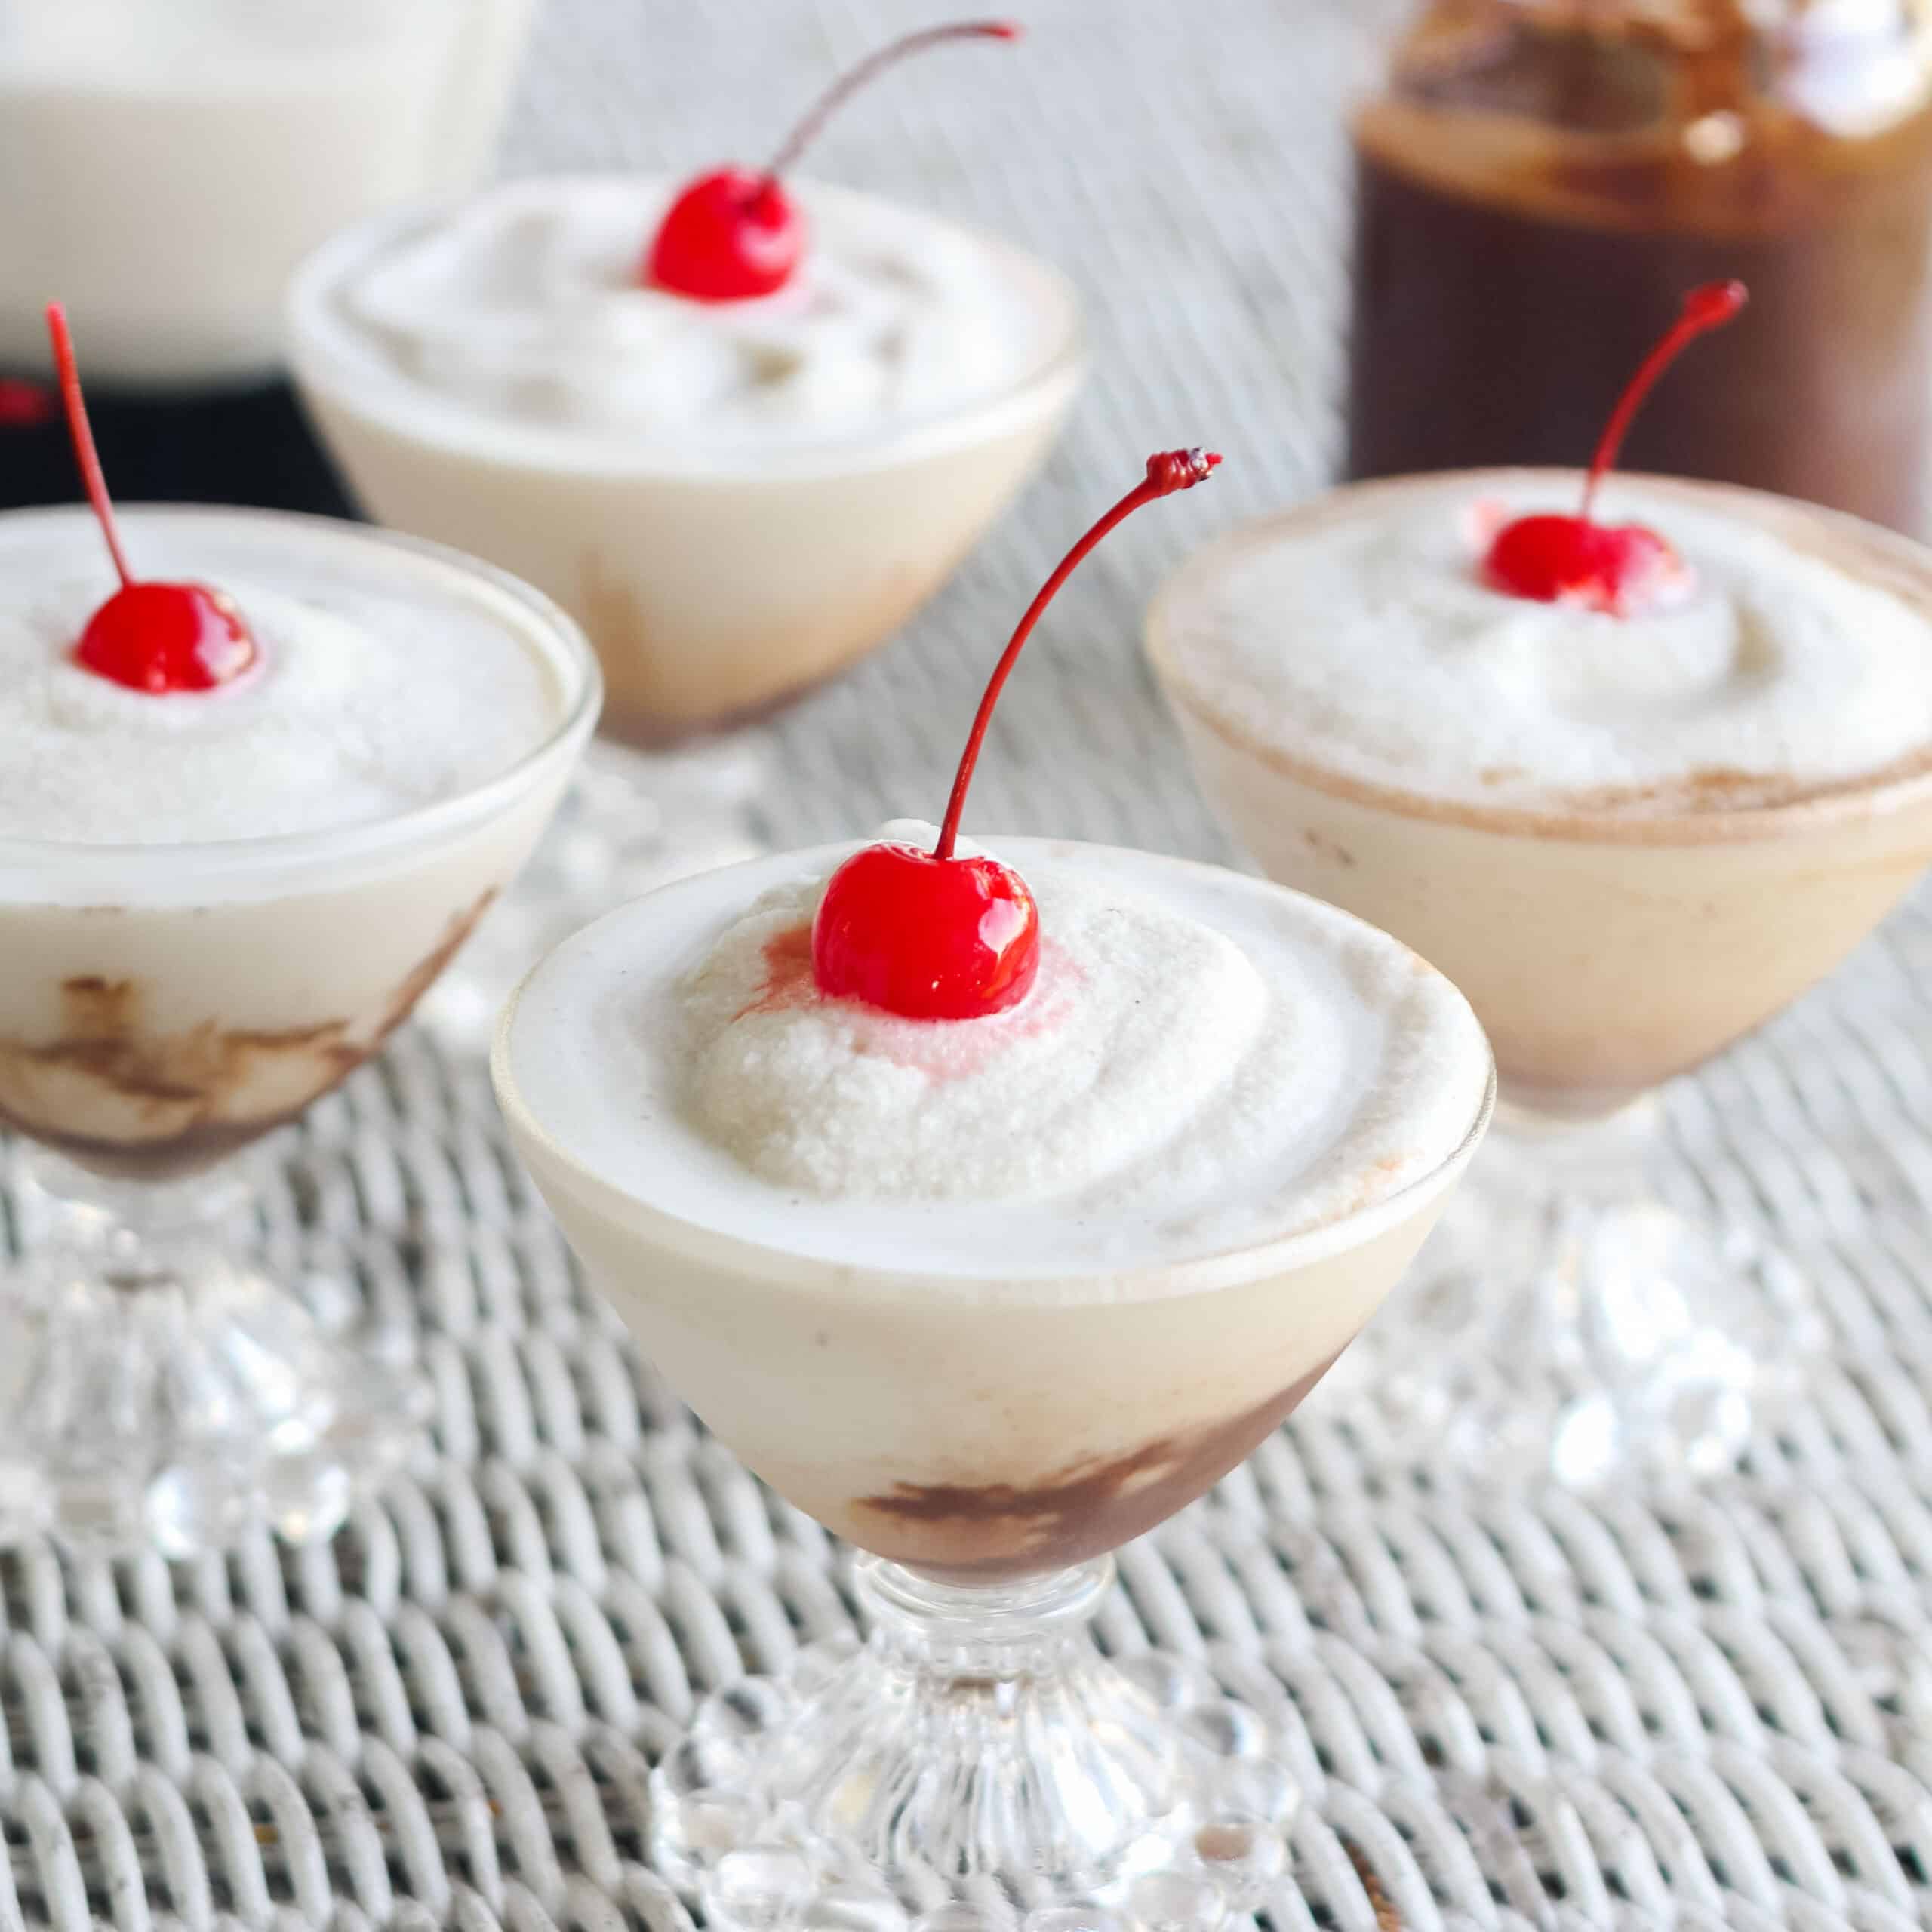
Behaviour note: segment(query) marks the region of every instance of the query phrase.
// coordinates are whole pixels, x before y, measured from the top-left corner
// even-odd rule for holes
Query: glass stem
[[[1504,1169],[1512,1161],[1532,1163],[1542,1188],[1551,1193],[1588,1198],[1647,1192],[1652,1170],[1662,1145],[1662,1106],[1656,1095],[1645,1095],[1610,1115],[1592,1120],[1557,1119],[1500,1099],[1491,1132],[1481,1157],[1493,1171]]]
[[[1039,1577],[999,1583],[950,1583],[927,1577],[878,1557],[864,1556],[857,1563],[854,1582],[869,1625],[871,1647],[881,1660],[922,1680],[921,1689],[942,1693],[955,1682],[981,1690],[990,1682],[1055,1676],[1094,1652],[1087,1627],[1115,1575],[1113,1558],[1107,1557]]]
[[[183,1257],[201,1245],[220,1244],[226,1225],[245,1209],[250,1194],[247,1158],[232,1156],[203,1173],[162,1182],[98,1176],[49,1149],[24,1143],[20,1150],[17,1183],[23,1245],[32,1249],[59,1244],[91,1254],[110,1268],[115,1257],[125,1257],[131,1266],[115,1284],[131,1290],[143,1285],[151,1272],[174,1279]]]

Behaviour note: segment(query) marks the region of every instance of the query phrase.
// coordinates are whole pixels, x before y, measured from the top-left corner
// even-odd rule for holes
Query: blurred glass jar
[[[30,373],[48,367],[42,305],[57,297],[69,306],[91,379],[131,389],[205,388],[260,381],[278,368],[283,287],[294,264],[329,234],[385,205],[469,187],[488,165],[536,0],[0,0],[0,368]]]
[[[1734,275],[1750,285],[1752,306],[1723,340],[1674,372],[1628,441],[1626,466],[1750,484],[1835,506],[1918,534],[1923,529],[1932,382],[1932,31],[1927,0],[1435,0],[1395,50],[1385,88],[1357,116],[1358,219],[1347,470],[1358,477],[1497,463],[1582,463],[1620,386],[1692,284]]]

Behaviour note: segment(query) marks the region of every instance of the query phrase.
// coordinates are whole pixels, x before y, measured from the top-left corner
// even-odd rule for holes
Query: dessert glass
[[[1589,1484],[1641,1459],[1704,1472],[1728,1465],[1746,1442],[1755,1404],[1798,1371],[1817,1324],[1752,1274],[1737,1238],[1667,1202],[1654,1174],[1655,1091],[1759,1025],[1830,972],[1890,912],[1932,860],[1932,749],[1902,765],[1796,797],[1656,804],[1640,815],[1583,803],[1541,810],[1471,804],[1361,781],[1260,737],[1182,663],[1174,643],[1195,595],[1243,551],[1444,487],[1439,475],[1352,485],[1234,531],[1194,556],[1159,592],[1148,617],[1147,647],[1205,792],[1269,875],[1347,908],[1404,940],[1464,991],[1492,1040],[1500,1080],[1497,1132],[1358,1377],[1358,1394],[1400,1441],[1487,1474],[1545,1468],[1560,1480]],[[1644,478],[1645,488],[1729,513],[1889,591],[1932,622],[1932,552],[1873,525],[1750,490]],[[1555,473],[1515,470],[1464,473],[1469,500],[1508,494]]]
[[[326,1534],[341,1520],[355,1487],[389,1468],[420,1428],[420,1391],[356,1337],[332,1331],[240,1248],[249,1183],[237,1152],[293,1118],[380,1048],[514,875],[541,833],[595,722],[601,688],[595,658],[577,627],[546,600],[495,570],[431,546],[320,519],[208,509],[135,508],[125,520],[152,537],[222,521],[225,538],[257,531],[323,565],[379,546],[408,558],[412,580],[512,631],[547,669],[555,691],[555,724],[536,750],[484,784],[390,817],[313,832],[189,844],[94,844],[0,838],[0,1124],[14,1131],[29,1251],[0,1283],[0,1541],[45,1530],[111,1546],[148,1539],[171,1555],[217,1546],[256,1521],[296,1537]],[[22,511],[6,520],[66,518],[72,512]]]
[[[1141,1924],[1213,1924],[1279,1874],[1294,1790],[1257,1713],[1176,1657],[1103,1661],[1084,1629],[1114,1574],[1110,1551],[1168,1518],[1248,1454],[1318,1382],[1422,1241],[1483,1134],[1494,1094],[1487,1065],[1472,1066],[1467,1133],[1448,1158],[1404,1189],[1300,1232],[1187,1260],[1035,1278],[997,1264],[998,1206],[989,1204],[988,1272],[983,1281],[816,1258],[681,1220],[611,1183],[578,1157],[550,1109],[568,1100],[518,1029],[525,1003],[563,994],[545,983],[554,954],[512,1001],[497,1035],[492,1072],[514,1145],[578,1257],[654,1362],[728,1446],[789,1501],[860,1548],[856,1586],[872,1626],[866,1644],[808,1647],[781,1679],[744,1681],[710,1699],[654,1774],[654,1830],[660,1864],[715,1922],[783,1925],[815,1910],[842,1923],[895,1928],[946,1906],[1113,1912]],[[599,922],[645,937],[697,894],[724,916],[845,848],[772,859],[663,888]],[[1207,869],[1134,854],[1152,876],[1198,876]],[[1233,892],[1274,896],[1277,887],[1219,874]],[[1001,843],[1021,866],[1035,841]]]
[[[563,432],[506,424],[480,410],[399,381],[377,382],[333,309],[334,290],[361,264],[444,219],[446,211],[416,208],[365,222],[323,246],[300,270],[288,302],[289,349],[302,398],[365,506],[379,521],[485,556],[544,590],[579,619],[601,655],[609,694],[604,729],[638,743],[663,743],[744,720],[827,678],[887,638],[933,593],[1042,460],[1079,385],[1084,364],[1075,299],[1055,271],[993,237],[981,238],[1049,318],[1051,343],[1036,365],[1002,393],[867,435],[771,449],[615,448]],[[826,205],[866,198],[819,187],[814,193]]]

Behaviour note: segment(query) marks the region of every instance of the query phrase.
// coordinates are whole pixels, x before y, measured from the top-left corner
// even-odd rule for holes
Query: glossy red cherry
[[[866,846],[842,863],[828,881],[812,926],[814,981],[825,997],[855,1000],[910,1019],[961,1020],[984,1017],[1014,1006],[1030,989],[1039,968],[1040,927],[1032,894],[1014,871],[989,857],[959,857],[955,850],[965,799],[992,713],[1016,660],[1045,608],[1084,558],[1121,521],[1146,503],[1203,481],[1220,461],[1219,455],[1194,449],[1160,453],[1148,459],[1145,478],[1078,540],[1035,595],[995,666],[971,728],[934,851],[893,841]]]
[[[954,23],[908,34],[882,48],[834,83],[808,112],[762,171],[731,165],[698,177],[682,189],[666,211],[645,254],[643,278],[648,285],[700,301],[732,302],[771,295],[785,285],[802,257],[808,235],[804,217],[783,189],[780,177],[794,163],[836,108],[883,69],[926,47],[961,38],[1015,40],[1022,29],[1011,22]]]
[[[1644,525],[1610,526],[1560,514],[1538,514],[1515,519],[1497,534],[1484,561],[1484,579],[1494,588],[1534,601],[1574,603],[1601,612],[1623,617],[1668,601],[1690,586],[1689,571],[1666,540]]]
[[[943,859],[912,844],[877,844],[863,848],[839,869],[814,922],[814,976],[822,989],[908,1017],[961,1020],[1002,1010],[1025,997],[1037,974],[1040,952],[1038,912],[1029,888],[1014,871],[987,857]]]
[[[152,695],[206,691],[226,683],[249,668],[257,656],[257,645],[238,610],[224,594],[202,584],[136,580],[127,562],[85,407],[71,336],[63,307],[53,303],[46,312],[62,400],[86,492],[100,524],[122,587],[92,615],[75,648],[75,660],[96,675]]]
[[[729,302],[769,295],[785,285],[804,251],[807,230],[803,216],[775,177],[729,166],[695,179],[672,202],[651,245],[646,278],[654,285],[702,302]]]
[[[131,688],[155,694],[213,689],[245,670],[255,657],[254,641],[235,605],[222,593],[201,584],[134,581],[115,592],[93,614],[74,651],[76,660],[92,672]]]
[[[1611,615],[1626,616],[1669,601],[1689,589],[1690,571],[1664,538],[1644,525],[1601,525],[1589,516],[1597,492],[1639,407],[1658,377],[1693,338],[1732,320],[1744,306],[1748,294],[1743,283],[1730,281],[1703,285],[1689,293],[1679,318],[1645,358],[1620,398],[1593,454],[1578,515],[1540,513],[1515,519],[1496,534],[1483,562],[1484,580],[1499,591],[1534,601],[1572,603]]]

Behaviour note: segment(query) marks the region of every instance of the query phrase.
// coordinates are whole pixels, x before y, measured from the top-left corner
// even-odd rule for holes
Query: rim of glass
[[[1008,418],[1027,417],[1056,401],[1085,371],[1087,350],[1081,305],[1072,281],[1054,265],[991,230],[934,214],[929,218],[971,238],[1052,294],[1051,339],[1037,361],[998,390],[916,417],[872,438],[828,437],[781,446],[722,450],[606,448],[582,438],[515,423],[401,377],[373,385],[327,300],[352,266],[412,229],[441,222],[477,197],[467,195],[420,199],[366,218],[334,235],[301,261],[291,280],[285,303],[285,333],[296,382],[358,416],[418,443],[445,445],[501,463],[608,476],[755,481],[873,472],[1002,434]],[[649,171],[576,170],[527,178],[557,183],[669,182],[669,174]],[[888,198],[801,177],[797,184],[830,201],[862,204]],[[431,428],[414,427],[408,403]]]
[[[1205,697],[1176,660],[1172,608],[1233,557],[1285,533],[1318,525],[1380,499],[1460,487],[1473,491],[1529,485],[1580,485],[1583,472],[1558,467],[1506,466],[1405,475],[1331,487],[1294,505],[1237,524],[1193,552],[1161,583],[1147,608],[1143,626],[1146,653],[1168,694],[1226,743],[1310,788],[1399,815],[1481,832],[1575,844],[1683,847],[1748,843],[1812,829],[1880,819],[1932,798],[1932,743],[1912,768],[1887,768],[1765,804],[1626,812],[1585,804],[1503,805],[1432,794],[1353,775],[1260,738]],[[1775,536],[1837,532],[1872,561],[1876,584],[1897,596],[1909,578],[1932,636],[1932,549],[1850,515],[1742,485],[1620,471],[1610,479],[1703,503],[1739,506]],[[1798,546],[1819,555],[1817,543]]]
[[[308,830],[225,840],[99,843],[0,836],[0,871],[57,869],[63,878],[100,872],[123,881],[165,866],[168,884],[297,865],[319,859],[343,863],[382,853],[486,817],[517,795],[593,726],[603,700],[602,676],[595,651],[581,628],[554,601],[509,573],[451,547],[375,526],[308,513],[210,505],[134,503],[115,506],[124,517],[196,525],[229,521],[282,525],[351,546],[373,543],[417,557],[476,583],[528,615],[551,646],[549,659],[563,686],[561,716],[537,745],[491,777],[449,796],[378,818]],[[82,504],[32,506],[0,512],[0,530],[29,519],[85,518],[91,514]]]
[[[878,1300],[925,1290],[942,1300],[969,1294],[984,1301],[1032,1306],[1076,1304],[1075,1284],[1115,1280],[1149,1284],[1097,1300],[1124,1306],[1213,1291],[1312,1264],[1364,1244],[1398,1223],[1468,1162],[1490,1125],[1498,1100],[1498,1078],[1493,1053],[1478,1022],[1486,1067],[1481,1093],[1467,1126],[1444,1157],[1391,1193],[1302,1229],[1137,1269],[1100,1269],[999,1277],[849,1263],[798,1254],[695,1222],[639,1198],[586,1163],[555,1137],[532,1112],[511,1069],[511,1040],[525,992],[551,955],[546,952],[516,987],[500,1014],[489,1057],[493,1087],[507,1123],[537,1145],[575,1180],[615,1203],[620,1216],[706,1265],[729,1267],[780,1288],[798,1287],[849,1301]],[[1355,913],[1278,882],[1171,854],[1135,853],[1168,868],[1230,880],[1259,896],[1310,900],[1352,924],[1401,945]],[[721,871],[746,871],[780,861],[806,865],[848,855],[858,841],[849,841],[746,860]],[[675,881],[605,912],[592,926],[620,918],[685,881]],[[1024,841],[987,834],[989,845],[1008,850]],[[1086,841],[1051,839],[1038,841],[1081,850]]]

